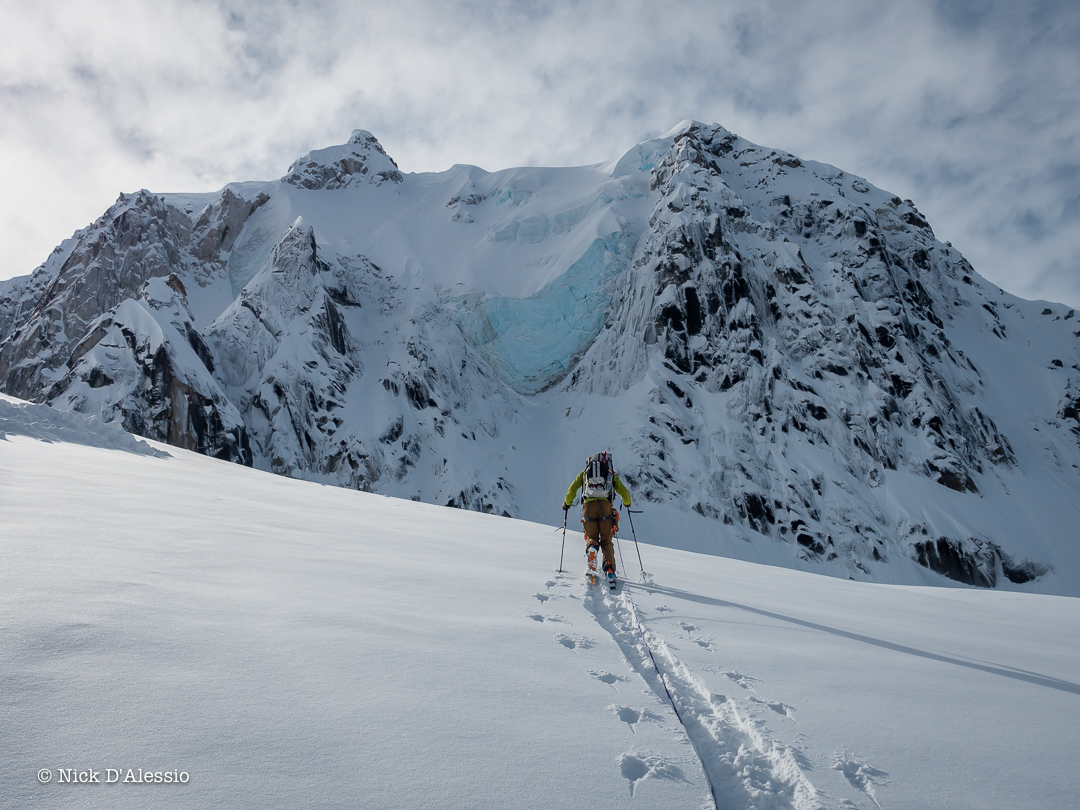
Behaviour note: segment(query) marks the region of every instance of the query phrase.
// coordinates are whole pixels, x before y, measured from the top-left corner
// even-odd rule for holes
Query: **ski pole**
[[[567,522],[568,510],[564,508],[564,520],[563,533],[562,548],[560,554],[560,562],[558,572],[562,574],[563,566],[563,559],[565,547],[566,532]]]
[[[621,546],[620,539],[617,527],[614,533],[614,539],[615,545],[618,551],[619,561],[619,565],[621,570],[625,571],[625,565],[621,551]]]
[[[643,564],[641,559],[640,550],[636,536],[636,532],[634,529],[632,518],[632,511],[628,508],[626,509],[629,518],[636,551],[639,558],[639,567],[641,568],[641,572],[644,576],[644,571]]]

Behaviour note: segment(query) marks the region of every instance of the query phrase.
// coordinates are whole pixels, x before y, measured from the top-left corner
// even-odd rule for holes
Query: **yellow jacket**
[[[585,471],[583,470],[574,480],[568,489],[564,504],[568,507],[572,505],[576,496],[578,491],[582,488],[585,482]],[[614,474],[614,490],[622,499],[624,506],[629,507],[631,502],[631,498],[627,489],[617,474]],[[584,501],[607,500],[600,498],[585,498]]]

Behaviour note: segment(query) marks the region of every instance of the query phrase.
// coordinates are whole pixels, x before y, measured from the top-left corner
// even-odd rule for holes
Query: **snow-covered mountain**
[[[590,590],[581,579],[583,547],[567,548],[566,571],[557,573],[560,537],[551,527],[291,480],[134,438],[115,425],[0,396],[0,684],[0,806],[7,808],[422,808],[743,810],[1062,809],[1075,805],[1080,677],[1080,600],[1053,595],[884,585],[846,580],[641,544],[651,580],[641,583],[634,552],[622,542],[631,569],[617,592]]]
[[[370,133],[357,130],[348,144],[311,152],[276,182],[232,184],[218,194],[124,194],[103,217],[61,245],[32,276],[0,283],[0,388],[11,395],[119,422],[137,434],[281,474],[434,503],[552,522],[566,487],[588,453],[608,447],[643,511],[634,524],[655,543],[884,582],[965,584],[1080,594],[1080,325],[1069,307],[1019,300],[984,281],[954,248],[940,242],[915,206],[835,168],[749,143],[719,126],[688,122],[604,165],[570,168],[525,168],[493,173],[460,164],[442,173],[403,174]]]

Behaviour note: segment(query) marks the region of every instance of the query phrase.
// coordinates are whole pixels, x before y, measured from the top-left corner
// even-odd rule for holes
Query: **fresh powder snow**
[[[1080,601],[1071,597],[959,587],[938,588],[865,583],[666,548],[669,540],[638,519],[642,575],[625,515],[620,542],[622,584],[614,593],[585,586],[581,532],[571,511],[563,573],[557,572],[563,529],[289,479],[132,437],[114,426],[0,395],[0,679],[0,806],[45,808],[212,807],[698,808],[1063,808],[1075,805],[1080,727]],[[555,509],[566,483],[555,475],[537,484]]]

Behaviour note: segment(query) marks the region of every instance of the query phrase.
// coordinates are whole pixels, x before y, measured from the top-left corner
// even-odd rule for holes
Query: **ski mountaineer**
[[[586,541],[589,572],[596,572],[596,550],[603,549],[603,568],[610,586],[614,587],[616,566],[612,539],[618,524],[618,515],[612,503],[615,492],[621,497],[624,506],[629,507],[631,502],[630,494],[620,478],[615,474],[610,452],[604,451],[588,457],[585,469],[572,481],[562,505],[564,512],[570,509],[578,491],[582,489],[582,521]]]

